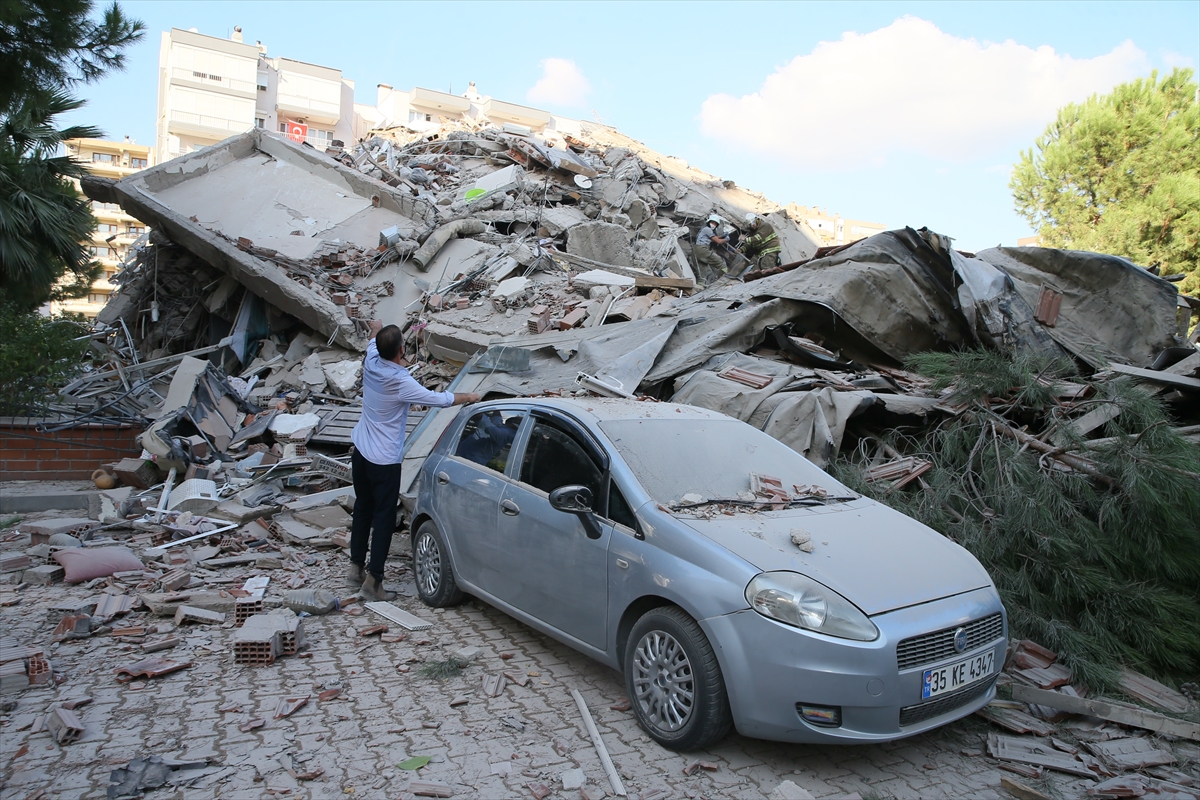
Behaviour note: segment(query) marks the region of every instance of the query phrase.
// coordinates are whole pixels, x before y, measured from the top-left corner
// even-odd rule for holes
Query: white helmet
[[[757,214],[751,212],[744,215],[744,220],[747,224],[752,225],[757,222],[759,218]]]
[[[723,218],[719,215],[715,213],[708,215],[706,222],[713,222],[718,224],[718,225],[724,222]]]

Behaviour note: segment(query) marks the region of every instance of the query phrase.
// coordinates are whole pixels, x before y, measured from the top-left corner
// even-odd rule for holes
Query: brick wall
[[[142,451],[135,439],[143,431],[139,426],[87,424],[55,432],[39,432],[37,426],[44,422],[52,427],[56,421],[27,418],[0,418],[0,480],[72,480],[89,478],[98,467],[125,457],[136,456]]]

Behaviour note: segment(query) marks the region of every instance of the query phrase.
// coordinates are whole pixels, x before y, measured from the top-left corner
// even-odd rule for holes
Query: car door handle
[[[436,474],[436,480],[438,484],[444,485],[449,482],[449,476],[444,472],[440,472]]]
[[[519,508],[513,501],[505,499],[501,503],[501,511],[507,515],[516,516],[521,512]]]

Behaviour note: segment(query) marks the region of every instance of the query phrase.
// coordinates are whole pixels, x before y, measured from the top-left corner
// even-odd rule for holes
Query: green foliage
[[[124,69],[124,48],[140,39],[146,29],[143,23],[125,17],[115,2],[107,8],[99,22],[91,19],[93,0],[0,0],[0,113],[16,108],[34,92],[51,91],[97,80],[110,70]]]
[[[72,320],[47,318],[4,301],[0,306],[0,416],[33,415],[50,395],[78,373],[88,348],[88,341],[75,341],[86,329]]]
[[[86,243],[97,225],[88,200],[81,196],[70,179],[87,174],[83,164],[56,153],[65,139],[98,136],[99,131],[78,126],[57,132],[51,125],[54,115],[80,107],[83,103],[58,92],[32,99],[0,119],[0,289],[7,301],[32,309],[48,300],[85,296],[101,271],[101,265],[90,257]]]
[[[96,129],[82,126],[56,130],[55,116],[81,107],[83,102],[69,96],[68,88],[99,79],[107,70],[124,68],[123,49],[143,37],[143,23],[126,19],[114,2],[97,22],[91,20],[92,0],[0,0],[0,292],[7,302],[31,309],[48,300],[84,296],[101,271],[100,265],[89,258],[85,243],[96,226],[87,200],[79,195],[71,180],[84,174],[83,166],[57,154],[64,139],[100,136]]]
[[[952,382],[975,403],[972,411],[912,439],[894,433],[889,441],[896,449],[931,460],[935,466],[924,476],[930,490],[885,494],[886,486],[864,483],[858,470],[842,462],[838,476],[865,492],[904,511],[965,546],[989,569],[1008,610],[1012,632],[1058,651],[1080,681],[1097,689],[1112,688],[1119,664],[1165,678],[1194,676],[1200,668],[1200,488],[1198,449],[1173,431],[1157,399],[1125,378],[1097,383],[1097,394],[1070,413],[1075,417],[1101,404],[1113,404],[1120,412],[1101,433],[1111,444],[1091,447],[1065,429],[1066,414],[1043,385],[1073,377],[1071,364],[982,352],[923,354],[907,365],[943,383]],[[993,421],[1040,435],[1055,427],[1066,435],[1066,449],[1093,462],[1111,484],[1071,470],[993,429]]]
[[[1142,266],[1160,265],[1161,274],[1187,273],[1180,291],[1200,297],[1200,108],[1196,100],[1197,85],[1190,69],[1176,69],[1160,81],[1157,74],[1115,87],[1111,94],[1064,107],[1031,150],[1023,152],[1010,181],[1017,212],[1035,227],[1046,246],[1095,251],[1123,256]]]
[[[419,673],[424,677],[440,681],[459,676],[468,664],[457,657],[452,656],[445,660],[430,662],[424,665],[419,669]]]

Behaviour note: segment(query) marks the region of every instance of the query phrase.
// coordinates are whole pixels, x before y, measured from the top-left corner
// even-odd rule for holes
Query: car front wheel
[[[680,751],[702,749],[721,739],[730,729],[732,718],[725,686],[714,651],[697,623],[679,607],[666,606],[653,609],[642,616],[632,629],[624,657],[624,669],[628,693],[638,721],[655,741],[667,748]]]
[[[432,521],[426,520],[419,527],[413,537],[412,546],[416,584],[420,599],[426,604],[433,607],[446,607],[460,603],[465,595],[457,586],[450,560],[449,553],[441,533]]]

